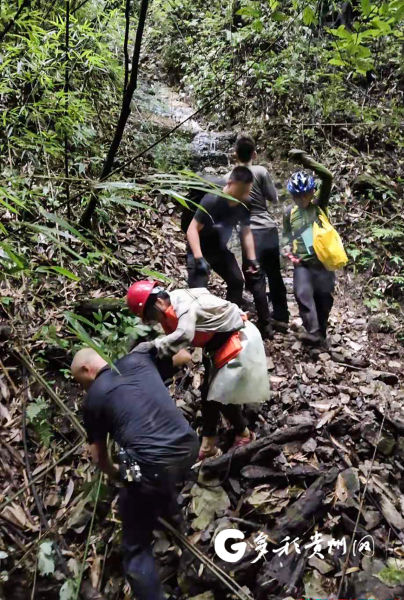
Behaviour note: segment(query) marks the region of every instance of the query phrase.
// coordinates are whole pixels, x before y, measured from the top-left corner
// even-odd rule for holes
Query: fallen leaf
[[[74,484],[73,479],[70,479],[68,484],[66,494],[62,504],[63,507],[66,507],[70,500],[74,490]]]
[[[220,486],[212,489],[207,489],[196,484],[191,488],[192,504],[192,512],[198,517],[192,521],[192,527],[197,530],[202,530],[206,529],[216,516],[230,507],[230,501],[224,489]],[[209,483],[209,485],[214,484],[214,481]]]
[[[39,573],[43,576],[45,576],[53,573],[55,569],[55,564],[53,556],[54,554],[53,543],[49,541],[45,541],[40,544],[39,548],[38,557],[38,567]]]

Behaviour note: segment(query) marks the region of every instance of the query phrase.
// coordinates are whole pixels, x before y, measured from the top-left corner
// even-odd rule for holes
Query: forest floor
[[[199,473],[200,481],[217,487],[198,486],[196,469],[179,497],[186,521],[186,537],[245,588],[236,596],[202,563],[178,545],[167,532],[158,532],[154,548],[170,599],[209,600],[240,597],[273,600],[308,598],[362,598],[380,600],[404,598],[404,420],[402,410],[404,394],[400,386],[404,363],[404,351],[380,315],[371,315],[363,303],[364,278],[347,271],[339,274],[330,324],[331,351],[306,350],[296,336],[301,325],[292,291],[292,268],[284,266],[292,322],[288,334],[276,333],[273,341],[265,342],[272,399],[263,406],[247,412],[251,428],[257,433],[257,442],[231,455],[210,461]],[[12,286],[2,294],[14,298],[13,310],[4,307],[3,322],[12,327],[15,347],[5,349],[0,378],[2,401],[1,458],[6,472],[0,504],[0,535],[5,547],[4,566],[9,578],[0,588],[0,597],[14,600],[56,598],[65,577],[79,578],[84,563],[84,577],[93,586],[81,592],[85,598],[129,599],[119,565],[119,526],[115,490],[95,475],[79,437],[66,416],[49,408],[53,430],[48,446],[42,444],[31,425],[25,426],[25,404],[50,395],[37,378],[40,372],[51,384],[51,388],[75,414],[81,405],[80,392],[63,374],[70,360],[64,349],[49,345],[38,332],[53,326],[57,335],[62,330],[63,310],[75,310],[81,299],[122,296],[138,263],[169,276],[178,288],[185,283],[185,242],[178,225],[177,205],[160,197],[149,200],[157,212],[131,211],[115,230],[115,249],[128,267],[124,270],[105,268],[102,281],[90,278],[86,283],[69,282],[57,287],[44,278],[47,304],[30,292],[27,280],[18,289]],[[197,351],[194,364],[171,385],[172,396],[195,428],[200,425],[199,401],[202,370]],[[243,560],[228,564],[215,555],[213,541],[219,530],[236,527],[244,533],[249,546]],[[26,486],[37,475],[36,498],[32,486],[2,509],[2,502]],[[255,563],[258,533],[264,533],[268,552]],[[283,178],[286,166],[282,162],[269,165],[277,180]],[[223,422],[219,441],[225,453],[231,442]],[[22,370],[16,352],[37,360]],[[291,544],[289,553],[279,558],[279,550],[287,535]],[[211,288],[222,295],[224,286],[215,277]],[[45,243],[35,249],[38,255],[49,250]],[[48,559],[49,576],[44,575],[43,564]],[[298,537],[301,554],[291,542]],[[54,541],[53,550],[42,543]],[[47,470],[56,459],[61,463]],[[368,544],[359,543],[366,535]]]

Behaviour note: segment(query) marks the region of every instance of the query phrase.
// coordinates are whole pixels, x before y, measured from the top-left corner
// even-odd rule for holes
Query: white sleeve
[[[196,307],[192,306],[179,317],[177,328],[173,333],[157,338],[154,343],[159,357],[174,355],[180,350],[189,346],[195,336],[196,322]]]

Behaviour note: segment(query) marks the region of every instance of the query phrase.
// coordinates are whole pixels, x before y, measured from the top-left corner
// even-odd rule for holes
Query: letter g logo
[[[217,534],[214,543],[214,548],[217,555],[223,560],[227,562],[234,563],[242,559],[245,553],[247,545],[246,542],[241,542],[232,544],[231,547],[232,552],[227,551],[225,547],[226,541],[230,539],[244,539],[245,535],[240,530],[234,529],[224,529]]]

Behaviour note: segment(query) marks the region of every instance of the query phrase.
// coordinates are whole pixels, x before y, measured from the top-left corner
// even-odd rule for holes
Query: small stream
[[[160,129],[162,133],[172,128],[191,116],[196,111],[184,98],[182,94],[177,92],[168,86],[160,82],[143,82],[135,93],[132,103],[132,114],[142,122],[146,120],[155,128]],[[229,154],[236,138],[236,133],[227,131],[221,132],[211,130],[208,125],[198,120],[190,119],[177,131],[189,139],[189,150],[191,158],[191,166],[194,170],[201,171],[207,168],[230,167]]]

